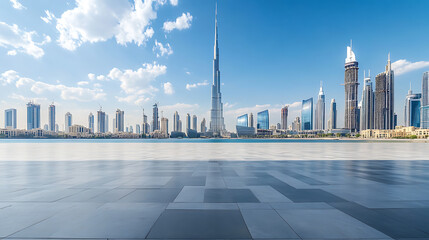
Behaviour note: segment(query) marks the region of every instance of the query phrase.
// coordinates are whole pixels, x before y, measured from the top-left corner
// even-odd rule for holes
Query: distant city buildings
[[[375,92],[374,115],[374,129],[393,129],[395,121],[394,120],[394,73],[391,69],[390,55],[389,53],[388,61],[385,72],[381,73],[376,76],[375,85]]]
[[[284,106],[281,110],[281,129],[286,130],[287,130],[288,124],[287,125],[288,111],[288,106]],[[253,116],[252,117],[253,119]]]
[[[65,115],[65,126],[64,124],[65,128],[64,130],[67,134],[68,132],[69,134],[70,128],[73,124],[72,121],[72,114],[69,112],[68,111]]]
[[[158,105],[156,102],[153,106],[153,113],[152,130],[153,132],[160,129],[159,122]]]
[[[125,122],[124,115],[124,111],[122,111],[119,109],[116,110],[115,127],[115,131],[116,133],[120,132],[124,132],[124,120]]]
[[[370,76],[370,71],[367,78],[364,72],[364,83],[362,92],[362,96],[360,114],[360,130],[373,129],[374,127],[374,95],[373,88]]]
[[[105,133],[106,131],[105,127],[108,125],[108,121],[106,121],[106,116],[105,112],[104,112],[100,109],[101,110],[97,111],[97,132],[100,133]]]
[[[305,131],[306,130],[313,130],[313,98],[310,98],[302,101],[301,116],[301,130]]]
[[[181,132],[180,123],[180,117],[177,111],[175,111],[173,118],[173,131],[180,132]]]
[[[324,130],[325,128],[325,96],[323,90],[323,86],[321,85],[316,106],[315,113],[315,130]]]
[[[359,131],[359,127],[358,108],[358,84],[359,86],[358,79],[358,63],[356,60],[356,58],[351,45],[347,47],[347,57],[345,60],[345,77],[344,81],[345,91],[345,117],[344,115],[345,128],[350,130],[351,132],[355,132]]]
[[[53,102],[49,107],[48,110],[48,119],[49,125],[48,127],[49,131],[56,132],[57,132],[55,128],[56,122],[56,108]]]
[[[201,124],[200,129],[202,133],[205,133],[207,131],[206,122],[205,118],[203,118],[201,122]]]
[[[17,127],[17,113],[16,109],[9,109],[5,110],[5,128],[8,129],[16,129]]]
[[[164,117],[162,117],[161,120],[161,132],[166,135],[170,134],[169,133],[168,128],[168,119]]]
[[[94,116],[91,112],[88,117],[88,127],[92,133],[93,131],[94,133],[95,128],[94,130]]]
[[[37,129],[40,128],[40,105],[32,102],[29,102],[27,105],[27,130]]]
[[[296,117],[292,124],[292,131],[293,131],[297,132],[301,130],[301,122],[300,117]]]
[[[333,99],[331,100],[330,109],[330,117],[328,127],[330,130],[335,129],[337,129],[337,111],[335,99]]]
[[[250,113],[249,118],[249,127],[255,128],[254,127],[254,118],[253,113]]]
[[[420,123],[421,117],[420,118],[421,98],[421,94],[419,93],[413,93],[410,85],[410,91],[409,89],[408,94],[406,97],[404,111],[404,119],[405,127],[413,126],[418,128],[420,127]]]
[[[257,129],[260,130],[268,130],[269,128],[269,114],[268,110],[263,110],[265,111],[258,112],[257,115]]]
[[[421,116],[421,120],[420,124],[421,128],[428,129],[429,129],[429,72],[425,72],[423,75],[422,82],[422,89],[421,108],[421,113],[420,111]]]
[[[195,131],[197,131],[197,124],[198,126],[197,120],[197,116],[195,115],[193,115],[192,120],[192,129]]]

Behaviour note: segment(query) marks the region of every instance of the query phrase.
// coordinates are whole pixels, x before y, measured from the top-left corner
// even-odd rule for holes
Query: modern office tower
[[[98,112],[97,110],[97,132],[100,133],[105,133],[106,131],[106,129],[105,129],[108,122],[106,122],[106,116],[105,112],[101,111],[101,108]]]
[[[201,120],[201,124],[200,128],[202,133],[205,133],[207,129],[206,126],[206,121],[204,117],[202,121]]]
[[[276,124],[276,129],[282,129],[282,125],[279,123]],[[287,130],[286,128],[285,130]]]
[[[302,101],[301,118],[301,130],[313,130],[313,98],[310,98]]]
[[[182,122],[180,119],[178,124],[179,130],[179,132],[182,132]]]
[[[325,96],[324,94],[322,85],[321,85],[316,106],[315,113],[315,130],[324,130],[325,128]]]
[[[179,125],[180,117],[177,111],[175,111],[173,118],[173,131],[175,131],[179,132]]]
[[[197,131],[197,124],[198,126],[197,120],[197,116],[195,115],[193,115],[192,120],[192,129],[196,131]]]
[[[301,124],[300,117],[295,117],[297,118],[293,121],[292,126],[292,130],[295,131],[300,131],[301,129]]]
[[[27,105],[27,130],[37,129],[40,128],[40,105],[32,102],[29,102]]]
[[[16,109],[8,109],[6,110],[5,111],[5,128],[8,129],[16,129],[17,127]]]
[[[345,60],[345,78],[344,82],[345,90],[345,128],[350,130],[351,132],[355,132],[359,130],[358,108],[358,84],[359,86],[358,79],[358,63],[356,60],[355,54],[352,50],[352,46],[347,46],[347,57]]]
[[[109,132],[109,129],[108,124],[109,126],[108,121],[109,119],[108,114],[105,114],[105,123],[104,121],[105,125],[105,130],[104,128],[105,132],[105,133]]]
[[[284,106],[281,110],[281,129],[286,130],[287,130],[287,124],[288,110],[288,106]]]
[[[420,124],[421,116],[420,118],[421,99],[421,95],[422,94],[418,93],[413,94],[410,85],[410,90],[408,91],[408,95],[406,96],[404,114],[404,122],[406,127],[412,126],[420,128]]]
[[[88,117],[88,127],[93,134],[95,129],[94,126],[94,115],[91,113],[93,112],[91,112]]]
[[[131,125],[129,128],[129,132],[132,133],[133,133],[133,127]]]
[[[43,130],[48,131],[49,129],[49,128],[48,124],[44,124]]]
[[[152,128],[152,132],[156,130],[159,130],[160,129],[159,124],[159,118],[158,109],[158,105],[156,102],[153,106],[153,115]]]
[[[127,132],[129,132],[129,128],[127,126],[125,129],[125,132],[129,133]]]
[[[374,129],[394,129],[394,73],[391,69],[390,54],[389,54],[385,72],[381,73],[376,76],[375,85],[375,92],[374,115]]]
[[[329,124],[328,128],[331,129],[336,129],[337,127],[337,112],[335,99],[333,99],[331,100],[330,111],[330,115]]]
[[[224,119],[223,114],[223,106],[221,96],[220,88],[221,84],[220,81],[219,58],[218,36],[217,15],[217,8],[216,6],[215,21],[215,38],[214,51],[213,68],[213,72],[212,97],[212,104],[211,113],[210,130],[208,130],[216,135],[221,135],[221,133],[225,131]]]
[[[136,124],[136,132],[137,134],[141,134],[141,131],[140,124]]]
[[[147,115],[144,115],[143,113],[143,123],[142,128],[143,134],[149,134],[150,130],[150,124],[149,124],[147,119]]]
[[[397,125],[397,115],[398,114],[394,113],[393,118],[393,129],[395,129]]]
[[[112,124],[113,123],[112,125],[112,129],[113,133],[116,133],[116,118],[113,118]]]
[[[237,124],[235,125],[239,126],[248,127],[248,114],[243,114],[245,115],[242,115],[238,117],[237,118]]]
[[[48,113],[49,117],[48,115],[49,118],[48,120],[49,126],[49,131],[50,131],[54,132],[55,130],[56,118],[56,108],[54,104],[53,103],[49,106],[48,110],[49,114]]]
[[[422,90],[421,109],[420,113],[421,115],[421,120],[420,124],[421,128],[428,129],[429,127],[429,72],[425,72],[424,74],[423,72],[422,85]]]
[[[253,127],[252,128],[254,127],[254,118],[253,113],[250,113],[249,118],[249,127]]]
[[[374,94],[371,80],[369,72],[368,77],[366,77],[364,72],[364,83],[362,92],[362,96],[360,112],[360,130],[373,129],[374,127]]]
[[[268,110],[263,110],[265,111],[258,112],[257,115],[257,129],[260,129],[265,130],[269,129],[269,114]]]
[[[191,118],[189,113],[187,113],[186,118],[186,131],[189,129],[191,129]]]
[[[69,133],[69,128],[73,125],[72,120],[72,114],[69,112],[68,111],[65,115],[65,129],[64,129],[66,133]]]
[[[166,135],[168,135],[169,131],[168,130],[168,119],[164,117],[162,117],[161,120],[161,132]]]
[[[55,124],[55,132],[59,132],[59,125],[57,124]]]
[[[116,114],[115,131],[116,133],[120,132],[124,132],[124,111],[122,111],[119,109],[116,110]]]

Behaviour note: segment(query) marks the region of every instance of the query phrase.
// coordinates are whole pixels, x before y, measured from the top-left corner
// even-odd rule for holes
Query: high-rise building
[[[284,106],[281,110],[281,129],[286,130],[287,130],[287,125],[288,127],[287,123],[288,111],[288,106]]]
[[[197,120],[197,116],[195,115],[193,115],[192,120],[192,129],[196,131],[197,131],[197,124],[198,126]]]
[[[100,109],[101,110],[97,111],[97,132],[100,133],[105,133],[106,131],[105,127],[108,125],[108,120],[106,123],[106,116],[105,112],[104,112]]]
[[[248,118],[249,120],[248,114],[245,114],[238,117],[237,118],[236,129],[238,137],[245,137],[243,136],[251,137],[255,135],[255,128],[251,127],[249,127]],[[266,125],[269,123],[268,118],[268,110],[261,112],[260,116],[258,113],[258,122],[260,122],[259,127],[262,127],[259,129],[265,129]]]
[[[64,129],[66,133],[69,133],[70,131],[70,127],[73,125],[72,120],[72,114],[69,112],[68,111],[65,115],[65,129]]]
[[[156,102],[153,106],[153,116],[152,127],[152,131],[158,130],[160,129],[159,122],[158,105]]]
[[[345,60],[345,78],[344,82],[345,90],[345,128],[353,132],[359,131],[358,105],[358,84],[359,86],[358,79],[358,63],[356,59],[355,55],[352,49],[351,43],[347,48],[347,57]]]
[[[249,118],[249,127],[253,127],[252,128],[254,127],[254,118],[253,113],[250,113]]]
[[[113,118],[112,125],[112,129],[113,133],[116,133],[116,118]]]
[[[268,110],[263,110],[265,111],[258,112],[257,115],[257,129],[260,129],[265,130],[269,129],[269,114]]]
[[[385,72],[381,73],[376,76],[375,85],[375,92],[374,115],[374,129],[394,129],[394,73],[391,69],[390,54],[389,54]]]
[[[300,131],[301,129],[301,124],[300,117],[295,117],[297,118],[293,121],[292,126],[292,130],[295,131]]]
[[[29,102],[27,105],[27,130],[37,129],[40,128],[40,105],[32,102]]]
[[[149,124],[147,119],[149,119],[146,117],[148,116],[143,113],[143,123],[142,128],[143,134],[149,134],[150,130],[150,124]]]
[[[5,128],[8,129],[16,129],[17,127],[17,117],[16,109],[9,109],[5,110]]]
[[[178,123],[179,131],[180,132],[182,132],[182,122],[180,119]]]
[[[49,131],[49,127],[48,124],[44,124],[43,130],[48,131]]]
[[[360,130],[373,129],[374,127],[374,94],[371,80],[369,72],[368,77],[366,77],[364,72],[364,83],[362,92],[362,96],[360,112]]]
[[[205,133],[207,129],[206,126],[206,121],[204,117],[201,122],[201,126],[200,129],[202,133]]]
[[[136,132],[137,134],[141,134],[141,131],[140,124],[136,124]]]
[[[132,133],[133,133],[133,126],[129,126],[129,132]]]
[[[302,101],[301,118],[301,130],[313,130],[313,98],[310,98]]]
[[[48,125],[49,131],[55,132],[56,116],[56,108],[54,104],[53,103],[49,106],[48,110],[49,114],[48,113],[49,121],[48,119],[49,127]]]
[[[216,135],[221,135],[221,133],[225,131],[224,119],[223,114],[223,106],[221,96],[220,86],[221,86],[220,80],[219,59],[218,35],[217,14],[217,8],[216,6],[215,21],[215,41],[214,48],[213,71],[212,98],[211,118],[210,125],[210,132],[212,132]]]
[[[57,124],[55,124],[55,132],[59,132],[59,125]]]
[[[88,117],[88,128],[90,129],[91,133],[94,133],[95,128],[94,127],[94,115],[91,113],[93,112],[91,112]]]
[[[173,131],[180,132],[179,125],[180,117],[177,111],[175,111],[173,118]]]
[[[119,109],[117,109],[116,114],[115,131],[116,133],[120,132],[124,132],[124,111],[122,111]]]
[[[315,114],[315,130],[324,130],[325,128],[325,96],[324,94],[322,84],[318,95],[318,100],[316,105]]]
[[[421,117],[420,118],[421,98],[421,94],[419,93],[412,93],[411,87],[410,85],[410,90],[408,91],[408,95],[406,96],[404,114],[404,122],[406,127],[412,126],[416,127],[420,127],[420,123]]]
[[[337,128],[337,112],[335,99],[333,99],[331,100],[330,111],[330,115],[329,124],[328,128],[332,130]]]
[[[108,124],[109,126],[108,121],[109,119],[108,114],[105,114],[105,123],[104,121],[105,125],[105,130],[104,128],[105,132],[105,133],[109,132],[109,129]]]
[[[191,129],[191,118],[189,113],[187,113],[186,118],[186,131],[189,129]]]
[[[164,117],[162,117],[161,120],[161,132],[166,135],[168,135],[169,131],[168,130],[168,119]]]
[[[421,115],[421,120],[420,124],[421,128],[428,129],[429,127],[429,72],[425,72],[424,74],[423,72],[422,85],[422,90],[421,109],[420,113]]]
[[[238,117],[237,118],[237,124],[236,124],[237,126],[248,127],[248,114],[243,114],[245,115],[242,115]]]

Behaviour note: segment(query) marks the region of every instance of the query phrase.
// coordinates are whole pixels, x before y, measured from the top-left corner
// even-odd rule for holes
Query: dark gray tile
[[[275,210],[242,210],[241,211],[247,226],[253,238],[298,238],[297,234],[293,231],[291,227],[281,218]]]
[[[206,189],[204,195],[204,202],[219,203],[230,203],[251,202],[259,202],[259,201],[249,189]]]

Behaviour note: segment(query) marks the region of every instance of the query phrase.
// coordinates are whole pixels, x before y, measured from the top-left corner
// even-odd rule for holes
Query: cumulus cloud
[[[11,48],[13,49],[8,52],[13,53],[20,52],[25,53],[32,56],[36,58],[40,58],[44,55],[44,51],[41,47],[51,41],[50,37],[45,35],[43,42],[35,42],[32,38],[38,34],[34,31],[28,32],[20,29],[17,24],[9,25],[4,22],[0,22],[0,47]]]
[[[206,80],[203,82],[195,83],[191,84],[187,83],[189,84],[186,84],[186,89],[190,91],[191,90],[194,88],[196,88],[200,86],[205,86],[209,85],[208,81]]]
[[[36,81],[30,78],[23,77],[19,76],[17,72],[13,70],[9,70],[1,74],[0,79],[3,83],[10,84],[15,83],[16,88],[29,88],[33,92],[37,94],[42,94],[48,92],[59,93],[62,99],[66,100],[89,101],[104,99],[106,95],[101,89],[93,89],[78,87],[72,87],[66,86],[62,84],[51,84],[39,81]]]
[[[165,46],[161,43],[156,40],[155,41],[155,46],[153,47],[153,51],[156,52],[156,56],[159,57],[166,55],[168,56],[169,55],[173,54],[173,51],[169,43],[166,43]]]
[[[17,54],[16,50],[11,50],[7,52],[7,55],[11,56],[15,56]]]
[[[394,72],[396,76],[397,76],[413,71],[424,68],[429,68],[429,61],[423,61],[415,62],[411,62],[405,59],[401,59],[392,63],[392,69]]]
[[[170,0],[170,4],[174,6],[177,6],[178,4],[178,0]]]
[[[189,12],[188,13],[184,13],[174,21],[170,21],[164,22],[163,28],[165,32],[170,32],[175,29],[181,30],[190,28],[191,24],[193,18]]]
[[[57,21],[56,29],[61,33],[58,42],[64,48],[73,51],[84,43],[88,42],[92,43],[105,41],[114,37],[118,44],[125,45],[128,43],[134,43],[140,46],[153,36],[154,30],[150,27],[151,21],[157,18],[156,6],[164,4],[163,0],[135,0],[133,5],[127,0],[76,0],[76,7],[70,10],[65,11]]]
[[[90,83],[87,81],[80,81],[76,84],[79,86],[82,86],[87,85]]]
[[[173,85],[169,82],[167,82],[163,84],[164,92],[164,93],[168,95],[172,95],[174,92]]]
[[[45,17],[41,17],[42,20],[46,23],[50,23],[57,18],[55,16],[52,12],[48,11],[50,10],[45,10],[46,17],[45,15]]]
[[[10,0],[11,4],[12,2],[12,7],[15,9],[21,10],[26,8],[17,0]]]

